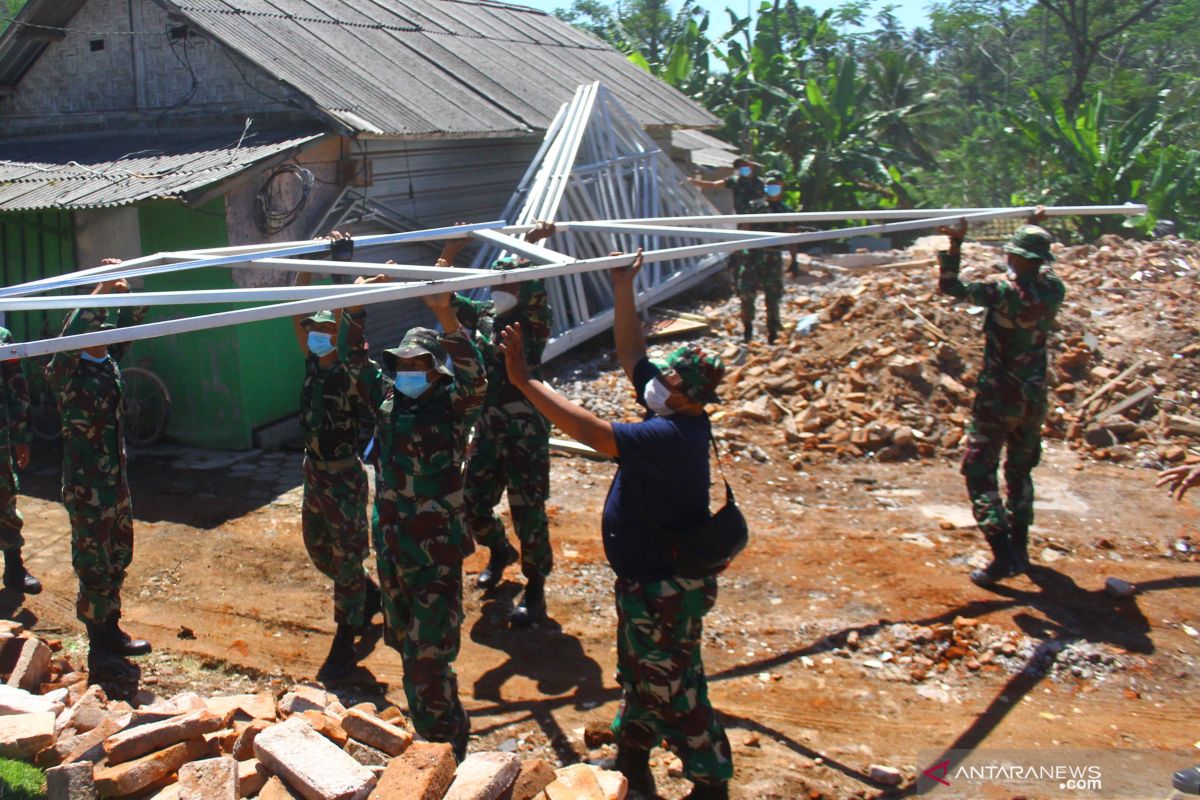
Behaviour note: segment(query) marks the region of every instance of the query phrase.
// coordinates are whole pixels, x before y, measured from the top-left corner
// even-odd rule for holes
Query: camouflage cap
[[[716,390],[725,374],[725,367],[719,356],[706,353],[698,346],[691,344],[680,347],[667,356],[666,360],[657,360],[652,363],[665,375],[675,374],[681,380],[683,393],[694,402],[703,403],[720,402]]]
[[[765,182],[769,183],[772,182],[784,183],[785,179],[783,173],[778,170],[770,170],[763,177]]]
[[[396,368],[397,360],[401,358],[415,358],[427,355],[431,357],[436,370],[448,376],[454,376],[447,362],[447,353],[439,340],[439,333],[429,328],[415,327],[408,330],[399,346],[382,352],[382,358],[387,369],[394,372]]]
[[[314,313],[305,318],[301,321],[301,325],[306,328],[310,328],[322,324],[336,324],[336,320],[332,312],[327,310],[322,310]]]
[[[733,160],[733,165],[735,168],[744,164],[756,167],[760,167],[762,165],[757,162],[748,154],[742,154]]]
[[[514,254],[509,254],[501,258],[496,259],[491,266],[491,270],[504,271],[526,267],[530,265],[529,261]]]
[[[1005,252],[1031,259],[1049,262],[1056,260],[1050,249],[1053,237],[1049,232],[1040,226],[1027,224],[1019,227],[1012,237],[1002,248]]]

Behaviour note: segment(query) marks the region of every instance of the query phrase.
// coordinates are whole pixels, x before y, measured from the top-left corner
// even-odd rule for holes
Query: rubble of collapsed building
[[[983,309],[938,294],[936,252],[945,239],[927,236],[903,251],[871,255],[878,265],[849,268],[801,254],[802,278],[788,285],[782,308],[785,332],[776,347],[759,341],[741,347],[737,297],[698,309],[711,328],[699,341],[723,355],[729,368],[722,390],[723,404],[711,417],[734,457],[764,462],[781,452],[794,466],[829,458],[868,458],[884,462],[961,455],[983,349]],[[1049,408],[1043,433],[1092,458],[1135,462],[1154,467],[1200,461],[1200,243],[1172,238],[1146,243],[1109,235],[1093,245],[1055,247],[1055,270],[1066,283],[1068,294],[1050,341]],[[636,415],[632,397],[614,376],[576,364],[558,373],[567,393],[602,412]],[[966,281],[1003,277],[1003,253],[996,246],[968,243],[964,246],[962,275]],[[603,396],[625,398],[613,404]]]
[[[164,700],[142,691],[132,701],[111,699],[67,658],[59,641],[41,639],[16,622],[0,620],[0,757],[22,759],[45,769],[48,800],[137,797],[161,800],[231,800],[248,797],[276,800],[623,800],[627,789],[624,775],[583,763],[556,769],[542,758],[524,758],[512,752],[476,752],[457,764],[451,745],[416,741],[400,709],[367,702],[345,708],[336,695],[317,684],[298,684],[278,697],[271,692],[206,697],[188,691]]]

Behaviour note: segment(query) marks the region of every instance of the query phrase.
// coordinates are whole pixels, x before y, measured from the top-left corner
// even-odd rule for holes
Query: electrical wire
[[[315,178],[310,170],[291,163],[277,166],[268,176],[256,194],[254,210],[254,220],[259,232],[268,236],[279,232],[297,220],[307,205]],[[276,182],[285,177],[290,177],[300,183],[300,197],[289,209],[278,209],[273,207],[273,199]]]

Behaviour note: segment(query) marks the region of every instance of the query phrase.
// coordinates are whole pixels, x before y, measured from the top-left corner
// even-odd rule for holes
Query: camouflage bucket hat
[[[725,366],[718,356],[706,353],[696,345],[684,345],[675,350],[664,360],[652,362],[664,374],[675,373],[683,384],[683,392],[692,402],[707,403],[720,402],[716,390],[725,374]]]
[[[1026,258],[1050,262],[1056,260],[1050,249],[1053,237],[1049,232],[1040,226],[1032,225],[1023,225],[1017,230],[1009,241],[1002,248],[1004,252],[1022,256]]]
[[[327,310],[323,310],[314,313],[305,318],[301,321],[301,325],[306,328],[310,328],[322,324],[335,324],[336,320],[332,312]]]
[[[764,182],[773,182],[784,183],[785,179],[783,173],[778,170],[770,170],[763,176]]]
[[[416,327],[409,330],[398,347],[383,351],[382,358],[387,369],[394,372],[396,368],[397,358],[414,358],[428,355],[433,359],[434,367],[437,371],[452,377],[453,373],[446,363],[447,354],[444,348],[438,340],[439,335],[436,331],[426,328]]]

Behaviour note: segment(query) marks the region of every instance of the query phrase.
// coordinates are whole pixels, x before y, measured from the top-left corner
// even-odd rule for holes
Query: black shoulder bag
[[[665,546],[673,572],[683,577],[697,579],[717,575],[726,569],[732,561],[747,545],[749,532],[745,518],[736,504],[734,493],[724,474],[714,436],[709,438],[726,490],[726,504],[704,522],[681,530],[670,529],[656,522],[651,523]]]

